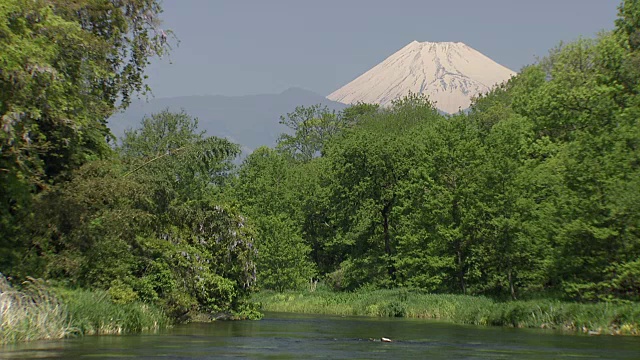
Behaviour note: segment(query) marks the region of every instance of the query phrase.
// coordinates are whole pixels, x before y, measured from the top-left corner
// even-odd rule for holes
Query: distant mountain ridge
[[[517,73],[492,60],[476,50],[460,42],[421,42],[413,41],[389,57],[354,80],[327,96],[331,100],[347,104],[359,102],[374,103],[387,106],[394,100],[401,98],[410,92],[428,95],[431,100],[436,102],[436,106],[439,110],[449,113],[455,113],[469,107],[472,97],[490,90],[495,85],[505,81]]]
[[[116,114],[109,119],[109,126],[114,134],[119,138],[124,134],[125,129],[132,128],[138,128],[143,117],[167,109],[177,112],[183,108],[188,115],[199,118],[199,130],[206,130],[207,134],[227,138],[231,141],[240,144],[245,154],[252,152],[256,148],[263,145],[274,146],[279,135],[288,129],[279,123],[280,116],[293,111],[298,106],[308,106],[318,104],[326,105],[330,109],[339,111],[348,105],[329,100],[322,96],[311,91],[299,88],[290,88],[279,94],[268,94],[237,96],[207,95],[199,96],[188,96],[165,98],[154,98],[147,101],[135,101],[122,113]]]

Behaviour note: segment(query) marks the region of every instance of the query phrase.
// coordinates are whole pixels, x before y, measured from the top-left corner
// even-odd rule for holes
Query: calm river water
[[[453,359],[574,359],[578,358],[611,359],[640,359],[640,337],[591,336],[536,330],[465,326],[423,320],[353,317],[267,313],[262,321],[220,321],[215,323],[182,325],[159,333],[124,336],[91,336],[60,341],[46,341],[0,347],[0,358],[5,359],[216,359],[222,358],[275,359]],[[390,343],[369,340],[386,337],[395,341]]]

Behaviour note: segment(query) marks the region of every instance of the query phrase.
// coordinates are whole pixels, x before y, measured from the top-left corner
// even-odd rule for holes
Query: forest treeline
[[[362,103],[335,115],[319,108],[299,108],[282,120],[293,132],[282,136],[276,149],[261,148],[249,156],[240,169],[232,191],[244,212],[255,221],[259,236],[258,283],[281,291],[316,276],[337,289],[352,290],[366,285],[380,288],[411,287],[438,293],[483,294],[500,298],[549,297],[581,301],[638,300],[640,288],[640,56],[640,1],[625,1],[621,7],[614,31],[558,46],[547,57],[489,93],[476,99],[468,112],[442,117],[427,99],[412,95],[384,109]]]
[[[0,7],[0,49],[0,82],[0,146],[0,272],[16,280],[37,277],[61,287],[106,290],[116,303],[143,301],[159,305],[173,318],[186,319],[197,312],[253,312],[247,296],[256,289],[292,290],[318,280],[338,290],[404,287],[435,293],[481,294],[501,299],[543,297],[581,301],[638,301],[640,292],[640,1],[623,1],[613,31],[558,46],[545,58],[473,102],[470,110],[449,116],[440,114],[428,99],[412,94],[386,108],[360,103],[336,113],[320,106],[300,107],[280,119],[291,130],[281,136],[275,148],[258,148],[237,167],[233,162],[240,154],[239,146],[198,131],[197,120],[184,113],[163,112],[149,116],[114,144],[105,120],[144,88],[144,69],[150,58],[168,50],[167,33],[156,22],[161,9],[154,0],[98,1],[7,0]]]

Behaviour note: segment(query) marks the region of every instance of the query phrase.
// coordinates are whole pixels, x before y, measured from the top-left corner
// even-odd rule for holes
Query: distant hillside
[[[124,130],[138,127],[142,118],[146,115],[161,111],[166,108],[172,111],[179,111],[183,109],[190,115],[199,118],[199,128],[206,131],[208,135],[213,135],[226,138],[241,145],[245,153],[250,153],[256,148],[263,145],[273,146],[280,134],[286,131],[286,127],[279,124],[280,116],[293,111],[296,106],[308,106],[318,104],[323,104],[334,110],[341,110],[347,105],[329,100],[322,96],[313,92],[298,88],[291,88],[279,94],[268,94],[241,96],[191,96],[168,98],[156,98],[149,101],[136,101],[124,112],[115,115],[109,119],[109,125],[113,133],[119,138],[124,134]]]

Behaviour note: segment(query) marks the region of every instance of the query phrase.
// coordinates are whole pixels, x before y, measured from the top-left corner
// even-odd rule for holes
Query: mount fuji
[[[347,104],[361,102],[378,104],[385,106],[411,92],[426,94],[439,110],[449,113],[455,113],[469,107],[472,97],[488,91],[495,85],[506,81],[517,73],[501,65],[474,49],[460,42],[421,42],[413,41],[389,57],[354,80],[327,96],[331,100]]]

